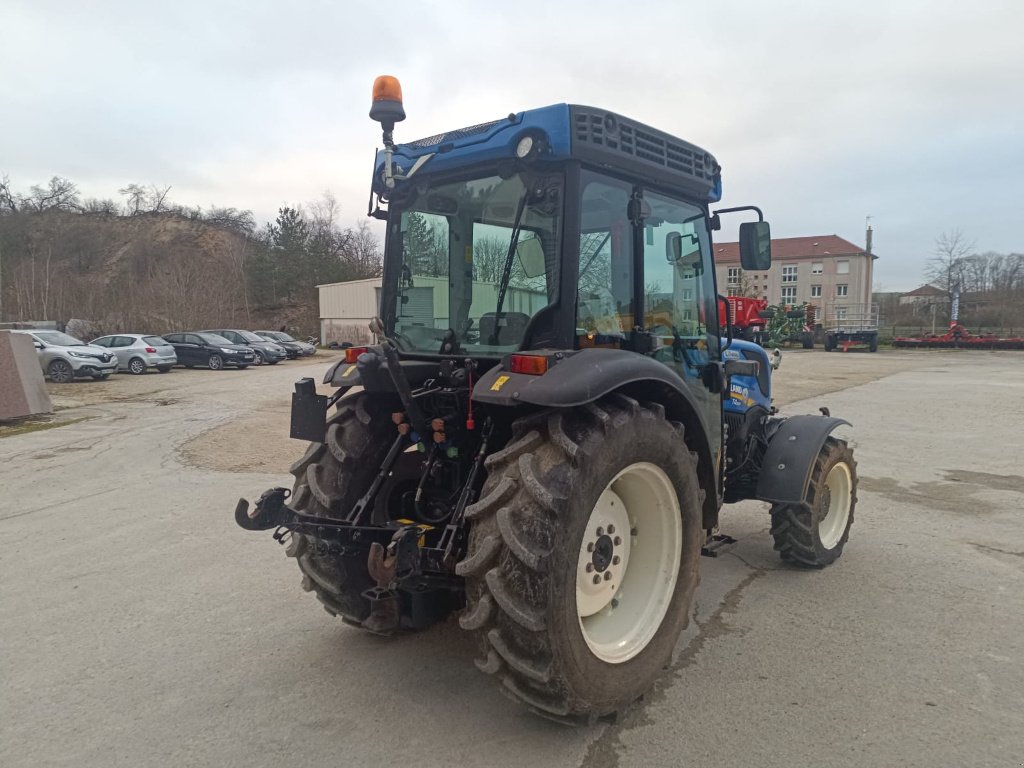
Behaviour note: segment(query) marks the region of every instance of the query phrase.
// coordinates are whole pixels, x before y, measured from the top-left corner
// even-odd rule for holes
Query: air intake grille
[[[407,144],[408,146],[419,149],[437,146],[445,142],[467,137],[485,132],[489,129],[499,124],[502,120],[497,120],[455,130],[414,141]]]
[[[576,141],[603,147],[713,184],[719,168],[713,158],[696,147],[678,141],[667,135],[630,122],[610,113],[598,113],[576,108],[574,112],[574,136]]]

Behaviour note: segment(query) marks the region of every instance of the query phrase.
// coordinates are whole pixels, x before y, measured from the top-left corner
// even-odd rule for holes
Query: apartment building
[[[822,307],[835,308],[837,316],[845,317],[844,307],[865,306],[871,303],[874,255],[870,251],[871,229],[867,233],[868,248],[863,248],[836,235],[772,239],[772,268],[765,272],[746,272],[740,268],[739,244],[735,242],[715,243],[714,256],[719,290],[730,295],[744,295],[766,299],[772,304],[800,304],[806,302]]]

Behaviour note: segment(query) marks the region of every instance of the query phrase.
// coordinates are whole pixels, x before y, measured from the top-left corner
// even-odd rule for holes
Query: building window
[[[811,268],[811,274],[815,275],[819,275],[823,273],[823,263],[817,262],[819,263],[812,263]]]
[[[822,297],[822,285],[811,285],[811,297]]]
[[[727,282],[731,284],[739,283],[740,279],[740,268],[730,267],[727,272]]]
[[[783,302],[792,302],[796,300],[796,286],[784,286],[781,290],[781,297]]]
[[[847,308],[843,307],[836,308],[836,319],[842,321],[847,320]]]
[[[782,283],[793,283],[797,282],[797,271],[798,269],[796,265],[791,265],[782,267]]]
[[[850,270],[850,263],[848,260],[836,261],[837,270],[837,274],[849,274]]]
[[[848,284],[836,284],[836,297],[848,297]]]

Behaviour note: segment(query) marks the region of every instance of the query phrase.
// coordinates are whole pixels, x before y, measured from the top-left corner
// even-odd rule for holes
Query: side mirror
[[[41,342],[37,341],[33,341],[33,344],[36,349],[42,349],[45,347],[44,346]]]
[[[771,240],[769,223],[764,221],[742,223],[739,228],[739,238],[741,265],[744,270],[753,271],[765,271],[769,269],[771,264]]]
[[[693,234],[683,234],[676,232],[669,232],[666,236],[666,246],[665,250],[666,258],[669,263],[692,267],[700,263],[700,246],[698,237]]]
[[[516,248],[516,253],[523,271],[527,277],[532,278],[542,276],[546,271],[546,264],[543,246],[539,238],[533,237],[519,241]]]

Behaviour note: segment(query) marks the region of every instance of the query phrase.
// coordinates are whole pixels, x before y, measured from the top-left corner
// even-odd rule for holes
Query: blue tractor
[[[384,76],[375,82],[371,116],[383,126],[383,149],[376,153],[369,214],[387,223],[380,314],[371,324],[376,344],[348,349],[323,379],[337,390],[321,396],[310,378],[295,384],[291,436],[310,441],[307,451],[291,468],[295,486],[267,490],[253,507],[240,499],[235,521],[248,530],[271,530],[301,569],[303,587],[345,622],[382,635],[422,628],[452,612],[479,643],[478,665],[515,698],[543,716],[575,723],[612,715],[640,697],[663,671],[691,612],[702,553],[715,554],[721,506],[748,498],[769,502],[775,549],[792,565],[820,569],[840,556],[853,519],[857,481],[852,449],[832,432],[845,421],[826,415],[779,417],[772,406],[769,357],[759,346],[739,340],[721,326],[711,238],[724,214],[749,210],[759,219],[739,225],[743,268],[763,273],[770,265],[770,228],[755,207],[711,210],[721,196],[720,166],[712,155],[690,143],[607,110],[561,103],[402,144],[393,142],[394,125],[405,117],[398,80]]]

